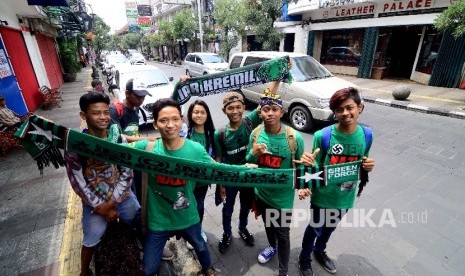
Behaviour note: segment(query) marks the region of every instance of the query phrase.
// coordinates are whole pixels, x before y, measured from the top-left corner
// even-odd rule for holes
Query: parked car
[[[292,67],[291,71],[293,78],[292,84],[281,83],[278,89],[280,95],[283,102],[283,108],[287,113],[292,127],[300,131],[309,131],[315,124],[314,120],[321,121],[333,121],[333,113],[329,108],[329,100],[336,91],[343,88],[352,87],[357,87],[356,85],[340,78],[334,76],[324,67],[320,63],[310,56],[298,53],[257,51],[249,52],[236,53],[231,57],[229,65],[230,69],[232,69],[256,63],[279,57],[288,55],[292,63]],[[240,91],[247,101],[258,103],[260,100],[260,96],[268,85],[266,84],[241,89]]]
[[[220,56],[216,54],[212,53],[203,53],[198,52],[194,53],[190,53],[185,57],[184,64],[186,71],[186,75],[191,76],[196,76],[209,74],[227,70],[228,68],[228,63]]]
[[[360,59],[361,54],[354,48],[352,47],[331,47],[327,52],[326,58],[328,62],[332,61],[339,62],[358,63]]]
[[[146,64],[146,60],[144,56],[140,53],[136,52],[137,53],[131,53],[130,56],[130,63],[134,65],[135,64]]]
[[[116,70],[114,79],[115,83],[110,87],[116,99],[121,102],[125,99],[126,84],[128,80],[136,77],[146,82],[147,83],[148,91],[152,96],[146,96],[142,105],[141,106],[141,111],[145,114],[146,122],[142,113],[139,114],[139,124],[142,125],[146,123],[152,123],[153,121],[152,111],[153,105],[158,99],[171,97],[174,90],[174,87],[172,83],[173,77],[168,78],[158,67],[151,65],[141,65],[137,66],[122,66]]]

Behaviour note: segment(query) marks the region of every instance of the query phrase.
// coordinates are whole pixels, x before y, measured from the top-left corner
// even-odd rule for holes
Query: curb
[[[388,106],[396,108],[404,109],[412,111],[420,112],[428,114],[432,114],[436,115],[449,117],[459,119],[465,119],[465,112],[454,111],[450,111],[442,109],[427,107],[396,100],[390,100],[368,97],[370,96],[363,96],[363,99],[367,102]]]

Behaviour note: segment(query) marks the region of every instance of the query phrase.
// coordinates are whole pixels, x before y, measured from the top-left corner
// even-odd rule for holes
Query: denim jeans
[[[105,231],[107,226],[107,222],[105,218],[99,214],[93,213],[93,208],[83,203],[82,229],[83,227],[83,245],[86,247],[92,247],[98,244]],[[132,225],[137,215],[137,213],[140,208],[139,202],[137,200],[135,195],[132,192],[127,199],[123,202],[117,205],[117,210],[119,213],[119,218],[128,225]]]
[[[145,240],[143,261],[144,265],[144,271],[145,275],[154,275],[158,271],[164,247],[168,238],[177,235],[183,238],[193,246],[199,261],[202,267],[202,272],[205,273],[211,266],[211,259],[206,242],[204,240],[201,235],[201,227],[200,222],[183,230],[163,231],[152,231],[148,228]]]
[[[253,188],[239,187],[226,187],[226,201],[224,204],[222,211],[222,217],[223,229],[224,233],[231,235],[232,234],[231,225],[232,216],[234,209],[235,200],[238,192],[240,192],[240,205],[239,224],[239,228],[241,229],[246,227],[248,223],[248,217],[254,197],[254,193]]]
[[[197,203],[197,209],[200,219],[200,223],[201,225],[203,221],[204,211],[204,204],[209,185],[200,185],[196,187],[193,192]]]
[[[331,235],[336,228],[336,224],[333,219],[330,221],[329,217],[325,215],[329,213],[335,214],[330,218],[336,218],[340,221],[342,217],[347,211],[347,209],[343,210],[335,209],[329,209],[321,208],[313,204],[312,203],[310,208],[311,216],[311,220],[305,231],[302,242],[302,249],[300,255],[302,258],[309,259],[311,258],[311,253],[314,251],[318,253],[324,252]]]
[[[290,256],[290,225],[291,221],[290,219],[292,215],[292,210],[288,209],[277,209],[270,206],[257,197],[256,202],[257,208],[261,214],[263,220],[265,225],[265,230],[269,244],[274,248],[278,247],[279,271],[279,275],[286,275],[288,271],[289,260]],[[273,214],[280,214],[278,215],[273,215],[273,221],[278,223],[278,225],[271,223],[270,226],[267,226],[270,219],[267,215],[267,209],[273,212]],[[280,224],[283,216],[287,218],[282,220],[286,225]],[[288,220],[285,219],[289,218]]]

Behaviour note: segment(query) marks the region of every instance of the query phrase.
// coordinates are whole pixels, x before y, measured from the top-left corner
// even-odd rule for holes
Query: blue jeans
[[[203,221],[204,211],[204,204],[209,185],[200,185],[196,187],[193,192],[197,203],[197,209],[200,219],[200,223],[201,225]]]
[[[147,231],[144,248],[144,257],[143,255],[144,271],[145,275],[154,275],[158,271],[164,247],[169,238],[175,235],[182,237],[193,246],[199,261],[202,267],[202,272],[205,273],[211,266],[211,259],[206,242],[204,240],[201,235],[201,227],[200,222],[183,230],[163,231],[153,231],[149,229]]]
[[[105,231],[107,226],[107,222],[105,218],[98,214],[92,212],[93,208],[83,203],[82,230],[83,228],[83,246],[88,247],[92,247],[98,244]],[[123,202],[117,205],[117,211],[119,212],[119,216],[122,221],[129,225],[132,225],[140,207],[135,195],[132,192],[127,199]]]
[[[336,217],[340,220],[347,210],[333,209],[329,209],[321,208],[313,204],[311,204],[310,210],[312,218],[309,224],[306,228],[302,242],[302,249],[300,255],[302,258],[309,259],[311,258],[311,253],[314,251],[318,253],[322,253],[326,248],[328,242],[331,235],[336,228],[334,220],[329,221],[331,220],[324,214],[328,214],[328,212],[337,212],[332,218]]]
[[[240,205],[239,224],[239,228],[242,229],[246,227],[248,223],[248,216],[251,209],[252,203],[255,196],[253,188],[243,187],[226,187],[226,201],[224,204],[222,211],[222,217],[223,229],[224,233],[231,235],[232,233],[231,228],[231,224],[232,216],[234,209],[235,200],[238,192],[240,192]]]

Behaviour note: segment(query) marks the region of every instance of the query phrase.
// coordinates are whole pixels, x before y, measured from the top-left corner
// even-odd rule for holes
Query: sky
[[[111,27],[112,33],[122,28],[127,22],[125,10],[124,0],[83,0],[92,7],[87,6],[89,13],[94,13],[103,19],[105,23]]]

